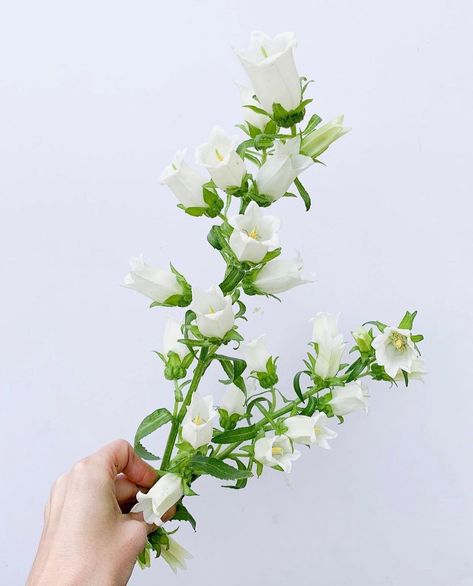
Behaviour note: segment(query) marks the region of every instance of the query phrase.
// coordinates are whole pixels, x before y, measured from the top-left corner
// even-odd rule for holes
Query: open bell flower
[[[256,183],[260,194],[263,194],[269,197],[274,201],[278,200],[286,193],[296,177],[303,171],[313,164],[312,158],[300,153],[300,148],[301,140],[299,136],[284,141],[275,141],[274,146],[274,152],[259,169],[256,178]]]
[[[227,136],[222,128],[218,126],[214,126],[211,132],[208,142],[197,147],[195,153],[196,161],[207,169],[217,187],[224,189],[234,186],[240,186],[246,173],[246,169],[243,160],[238,154],[235,149],[238,142],[238,136]]]
[[[160,478],[152,488],[146,493],[139,491],[136,496],[137,502],[130,511],[135,513],[142,512],[145,522],[149,524],[162,525],[161,517],[173,506],[180,500],[183,495],[183,485],[181,477],[173,473],[169,473]]]
[[[126,276],[123,283],[124,286],[139,292],[151,299],[160,303],[166,302],[171,296],[183,294],[183,289],[173,272],[156,268],[148,264],[144,261],[142,256],[138,257],[133,257],[130,261],[131,271]]]
[[[286,435],[294,442],[309,446],[314,444],[325,449],[331,449],[328,441],[337,437],[337,433],[327,427],[328,417],[324,412],[315,411],[311,417],[303,415],[298,415],[287,418],[284,423],[287,427]]]
[[[341,360],[345,347],[343,340],[343,335],[338,333],[338,320],[339,316],[324,312],[320,312],[312,319],[313,329],[312,341],[317,344],[317,358],[314,370],[318,376],[324,379],[330,378],[336,376],[340,367]]]
[[[292,468],[292,462],[296,461],[302,454],[293,447],[290,439],[285,435],[277,435],[272,437],[264,437],[257,440],[254,447],[255,451],[255,459],[262,464],[271,467],[280,466],[284,472],[289,473]]]
[[[367,386],[362,381],[354,381],[342,387],[335,387],[332,391],[332,398],[329,402],[335,415],[344,416],[356,410],[363,410],[368,414],[368,395]]]
[[[269,250],[276,248],[279,243],[278,231],[281,223],[278,217],[270,215],[264,215],[260,207],[252,200],[243,214],[236,215],[229,219],[229,224],[234,228],[228,243],[239,260],[257,263],[261,261]]]
[[[245,405],[246,397],[242,390],[234,384],[230,383],[232,384],[226,385],[227,389],[222,399],[221,404],[221,408],[225,410],[228,414],[230,416],[234,414],[242,415],[246,412]]]
[[[414,361],[420,357],[411,338],[411,331],[406,329],[387,327],[382,333],[375,337],[372,342],[372,346],[375,350],[376,361],[379,365],[383,366],[387,374],[394,378],[400,369],[408,373],[412,370]]]
[[[207,444],[211,441],[213,430],[213,420],[217,414],[213,407],[213,397],[209,395],[203,397],[194,393],[182,425],[182,438],[190,444],[195,449]]]
[[[230,295],[224,296],[221,290],[218,286],[213,286],[206,291],[202,291],[197,289],[193,289],[193,299],[191,309],[196,313],[197,325],[201,334],[207,337],[212,337],[223,338],[228,331],[234,326],[234,316],[232,308],[232,300]]]
[[[179,569],[186,570],[186,560],[192,559],[193,557],[190,553],[170,536],[168,534],[168,547],[162,546],[161,549],[161,556],[170,567],[175,574],[176,574]]]
[[[182,205],[186,208],[201,207],[208,207],[203,198],[203,186],[207,181],[207,179],[188,165],[184,160],[186,150],[179,150],[176,154],[171,164],[164,169],[160,177],[160,183],[168,186]]]
[[[305,137],[304,138],[301,143],[301,152],[315,159],[325,151],[336,140],[351,130],[343,126],[344,116],[338,116],[326,124],[314,130]]]
[[[279,34],[272,38],[262,32],[256,31],[251,34],[251,40],[248,49],[236,51],[238,56],[251,82],[262,108],[271,113],[274,103],[280,103],[288,112],[300,105],[302,95],[300,78],[295,65],[293,54],[293,49],[296,45],[295,35],[290,32]]]
[[[166,320],[163,338],[163,350],[166,355],[170,352],[173,352],[177,354],[181,360],[190,353],[189,347],[177,341],[184,337],[181,330],[181,323],[175,319],[169,318]]]
[[[253,282],[254,285],[259,292],[267,294],[278,294],[289,290],[297,286],[314,281],[311,277],[307,276],[302,272],[303,266],[302,257],[298,254],[295,259],[277,258],[267,263],[257,274]]]
[[[250,372],[264,372],[267,368],[267,363],[271,356],[271,355],[267,349],[265,341],[267,337],[265,333],[259,336],[259,337],[248,342],[242,342],[240,346],[243,356],[247,364],[247,367]]]
[[[250,108],[244,106],[253,106],[261,109],[261,105],[254,97],[254,91],[251,89],[243,85],[237,84],[240,91],[240,94],[243,107],[243,119],[249,124],[262,131],[270,120],[271,119],[267,116],[254,111]]]

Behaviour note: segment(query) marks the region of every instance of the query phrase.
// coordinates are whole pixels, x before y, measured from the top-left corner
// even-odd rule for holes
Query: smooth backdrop
[[[270,346],[279,356],[284,388],[300,365],[310,334],[309,318],[318,311],[342,312],[341,325],[346,333],[371,318],[396,323],[407,308],[420,310],[415,328],[427,337],[423,349],[429,373],[425,383],[397,389],[371,384],[370,415],[353,414],[340,429],[331,451],[307,450],[288,479],[270,470],[240,493],[221,489],[217,480],[204,479],[188,505],[198,520],[198,533],[184,527],[178,537],[195,556],[188,571],[175,577],[163,563],[133,574],[132,585],[241,584],[368,586],[465,586],[473,584],[471,491],[472,231],[471,179],[472,93],[471,3],[466,0],[263,2],[55,1],[0,3],[0,335],[1,501],[0,583],[10,586],[24,582],[39,537],[43,507],[52,481],[79,459],[117,436],[131,439],[141,418],[159,405],[170,405],[171,389],[152,350],[160,348],[164,318],[180,311],[148,309],[147,299],[120,287],[130,256],[143,252],[150,262],[162,267],[171,260],[195,285],[206,286],[221,279],[222,263],[204,240],[211,221],[184,216],[157,177],[176,149],[202,143],[215,122],[230,130],[240,119],[239,95],[233,82],[246,80],[231,48],[246,45],[251,30],[296,31],[299,42],[296,57],[300,72],[315,80],[310,89],[314,110],[327,119],[343,112],[352,131],[322,157],[327,165],[310,168],[303,180],[313,197],[313,210],[305,214],[301,200],[286,200],[273,207],[283,218],[282,241],[288,253],[300,250],[316,282],[283,295],[283,305],[267,299],[252,300],[247,335],[268,332]],[[214,376],[206,379],[204,390],[219,395]],[[164,440],[164,430],[147,444],[160,451]]]

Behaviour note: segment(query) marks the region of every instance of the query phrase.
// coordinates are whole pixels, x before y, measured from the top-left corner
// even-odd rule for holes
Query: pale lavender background
[[[425,384],[414,384],[406,392],[372,384],[371,414],[349,416],[330,452],[314,449],[298,463],[288,482],[272,471],[240,492],[221,490],[218,481],[205,480],[197,487],[202,496],[188,502],[198,521],[198,534],[184,527],[179,538],[195,555],[188,573],[174,577],[163,563],[133,577],[132,584],[207,584],[223,574],[227,584],[333,584],[337,586],[465,586],[473,582],[471,551],[472,506],[471,439],[472,390],[470,381],[472,308],[471,275],[471,138],[472,134],[471,5],[468,1],[330,2],[158,2],[89,1],[77,2],[5,2],[0,10],[0,189],[1,348],[2,516],[0,583],[21,585],[30,564],[42,523],[42,510],[51,482],[75,461],[117,436],[131,439],[139,419],[159,405],[170,403],[170,385],[162,381],[160,363],[150,350],[159,349],[164,317],[174,311],[148,310],[146,299],[119,287],[130,255],[142,252],[158,266],[171,260],[195,283],[205,286],[221,278],[222,263],[204,241],[210,222],[183,216],[157,177],[177,147],[202,143],[214,122],[229,129],[239,118],[239,99],[232,80],[246,80],[230,48],[245,45],[251,29],[297,30],[299,71],[315,79],[311,89],[317,111],[327,118],[343,112],[353,131],[323,158],[329,166],[310,169],[304,178],[315,202],[311,214],[304,213],[301,201],[287,200],[274,207],[284,218],[282,237],[288,251],[300,249],[317,283],[284,295],[284,304],[257,299],[265,311],[246,328],[249,334],[267,332],[287,374],[298,369],[309,334],[308,320],[317,310],[342,311],[341,323],[346,333],[364,319],[398,320],[405,308],[419,309],[418,327],[428,338],[423,346],[430,373]],[[159,451],[165,436],[160,433],[152,442]],[[203,389],[217,390],[210,381]]]

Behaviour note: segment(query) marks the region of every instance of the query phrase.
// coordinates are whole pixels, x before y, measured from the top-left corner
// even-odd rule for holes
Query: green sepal
[[[279,127],[290,128],[302,121],[305,115],[305,107],[313,100],[308,99],[302,101],[295,109],[288,111],[279,103],[273,103],[273,112],[271,117]]]
[[[311,204],[311,199],[307,191],[297,176],[294,181],[294,183],[301,197],[304,202],[306,211],[310,210]]]
[[[416,316],[417,314],[417,310],[415,310],[415,311],[411,313],[412,312],[406,311],[406,312],[398,326],[399,329],[406,329],[411,330]]]
[[[266,364],[266,371],[258,372],[255,373],[257,378],[260,385],[263,389],[270,389],[276,385],[279,379],[277,374],[276,363],[277,358],[273,360],[273,357],[270,357]]]
[[[173,516],[173,520],[178,521],[185,521],[190,523],[195,532],[196,530],[196,520],[188,510],[183,504],[181,499],[176,505],[176,511]]]

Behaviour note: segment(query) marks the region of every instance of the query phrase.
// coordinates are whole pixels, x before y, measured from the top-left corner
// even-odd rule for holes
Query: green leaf
[[[237,480],[243,478],[248,478],[252,476],[251,471],[245,470],[239,470],[231,466],[216,458],[210,458],[196,453],[190,460],[190,464],[194,472],[198,474],[207,474],[223,480]]]
[[[178,502],[176,506],[176,511],[173,516],[172,520],[181,521],[186,521],[190,523],[195,532],[196,530],[196,521],[195,519],[188,510],[182,503],[183,502]]]
[[[308,134],[314,130],[320,123],[322,120],[320,116],[316,114],[312,115],[308,122],[308,123],[304,131],[304,134]]]
[[[257,435],[258,431],[253,424],[249,426],[237,428],[233,430],[223,432],[215,435],[212,439],[213,443],[222,444],[230,444],[238,442],[246,441],[252,439]]]
[[[401,329],[407,329],[411,330],[413,325],[414,320],[417,314],[417,311],[412,312],[406,311],[406,312],[400,323],[398,327]]]
[[[308,193],[302,184],[300,180],[296,177],[294,181],[294,183],[300,195],[304,202],[306,210],[307,211],[310,209],[311,205],[311,201],[310,197]]]
[[[416,334],[418,335],[411,335],[411,338],[414,343],[416,343],[420,342],[424,340],[424,336],[420,334]]]
[[[143,419],[138,428],[134,440],[134,447],[135,451],[141,458],[149,460],[158,460],[159,458],[151,453],[141,444],[141,440],[155,431],[162,426],[169,422],[173,419],[172,415],[166,408],[161,408],[156,410]]]
[[[380,332],[384,332],[384,331],[387,326],[387,324],[385,324],[379,321],[373,320],[375,321],[368,321],[362,324],[364,326],[368,324],[376,326]]]
[[[269,117],[270,117],[270,114],[263,109],[253,105],[244,105],[244,107],[249,109],[256,113]]]
[[[315,411],[317,408],[317,400],[314,396],[310,396],[308,399],[307,404],[300,412],[301,415],[310,416],[312,416]]]
[[[242,279],[245,273],[239,266],[230,265],[228,266],[224,280],[220,283],[219,287],[225,295],[231,292],[235,289]]]
[[[300,378],[303,373],[304,375],[304,371],[299,371],[294,377],[293,382],[293,386],[296,393],[301,402],[305,401],[304,400],[303,394],[300,385]]]
[[[235,489],[241,489],[246,487],[247,482],[247,478],[243,478],[236,481],[235,485],[223,485],[224,488]],[[239,459],[235,457],[235,461],[237,465],[239,470],[247,470],[247,468],[243,462]]]

